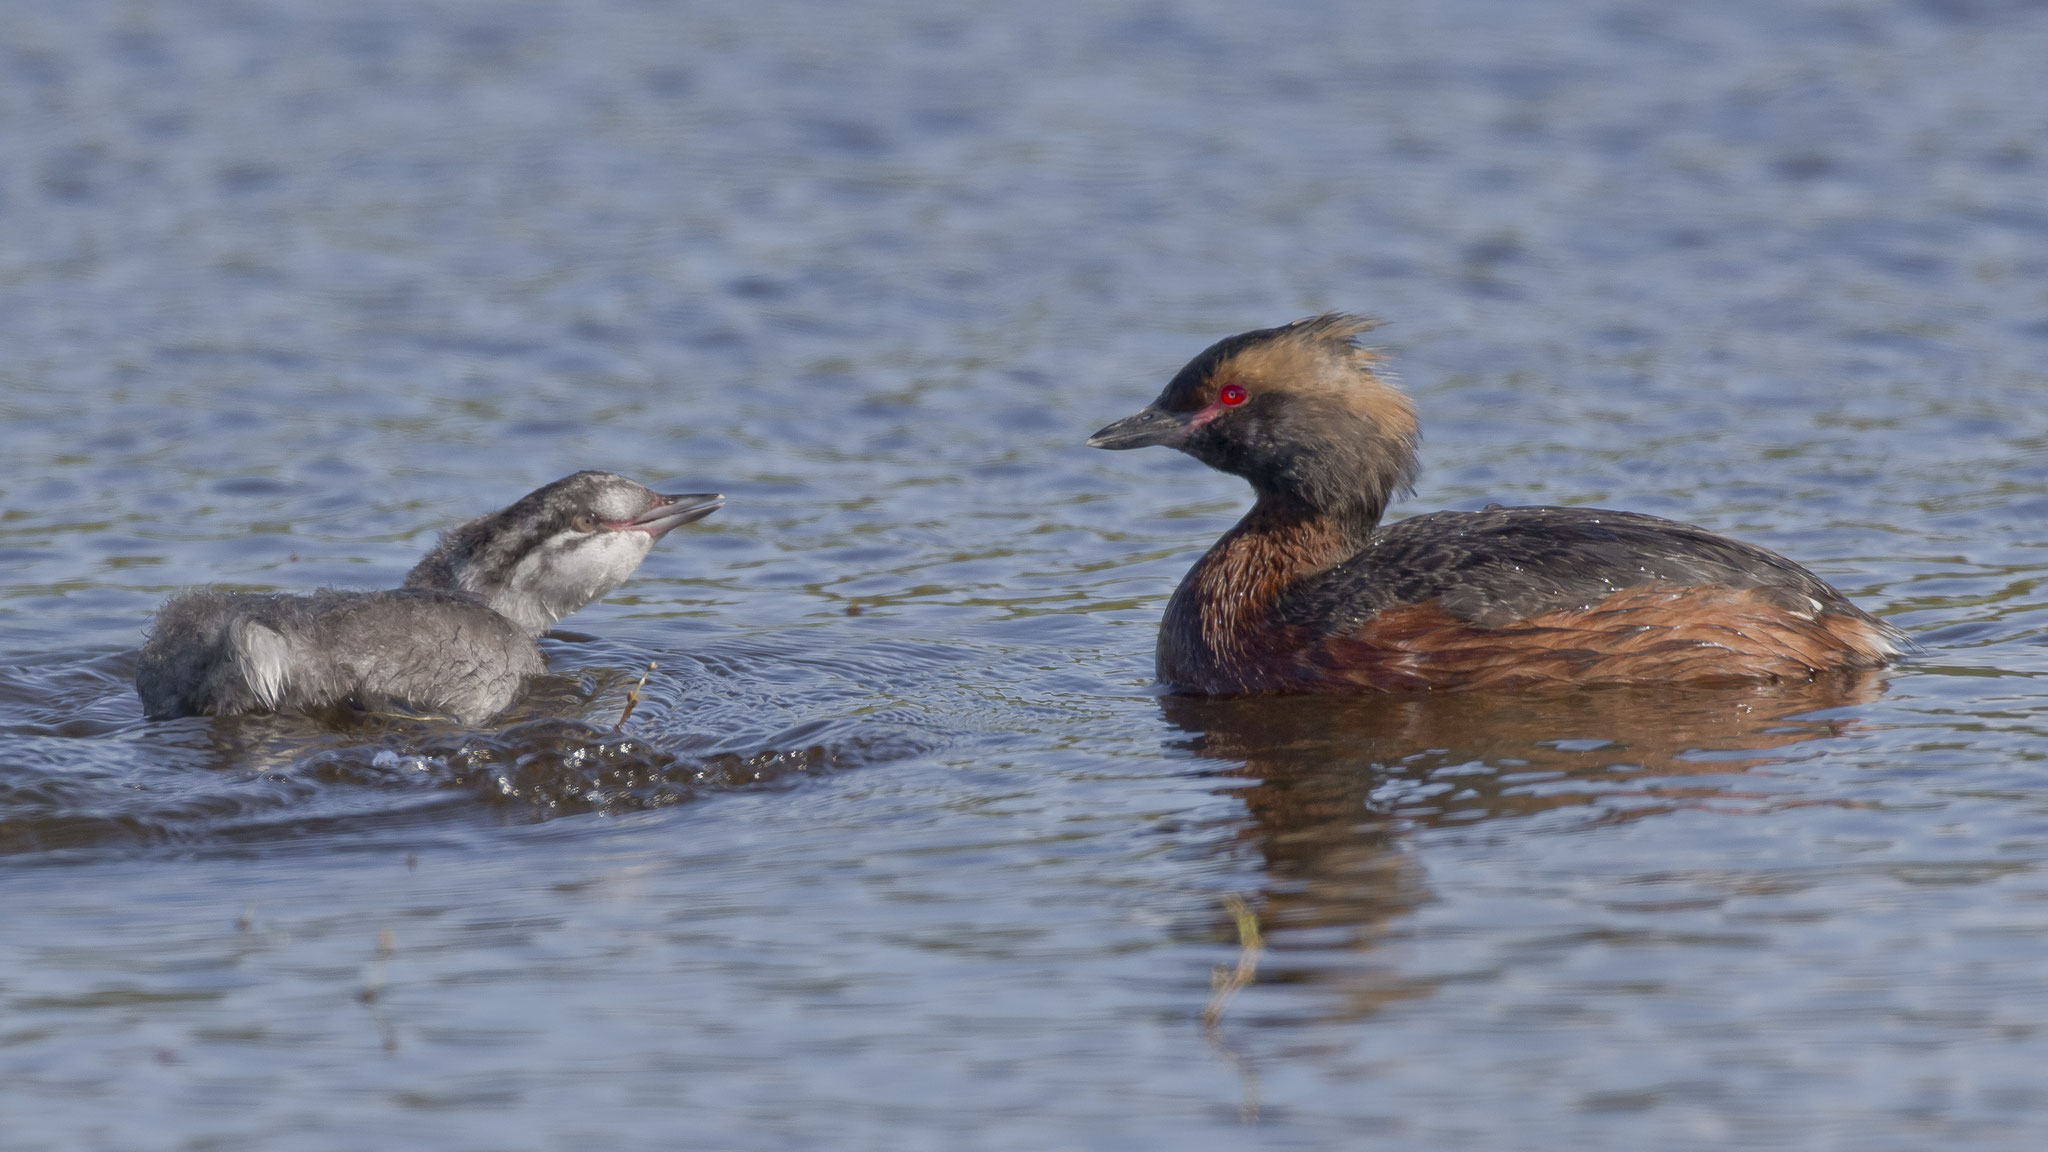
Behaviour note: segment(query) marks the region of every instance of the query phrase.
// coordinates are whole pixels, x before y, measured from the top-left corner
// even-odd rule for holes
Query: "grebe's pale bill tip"
[[[658,494],[661,502],[628,522],[626,528],[647,532],[657,539],[672,529],[701,520],[721,508],[725,502],[725,496],[715,493],[701,494]]]

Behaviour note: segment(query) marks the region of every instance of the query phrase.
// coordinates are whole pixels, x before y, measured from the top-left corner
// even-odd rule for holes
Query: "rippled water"
[[[876,4],[14,1],[0,25],[0,1125],[8,1149],[138,1148],[2035,1148],[2048,1130],[2048,782],[2037,686],[2048,671],[2048,101],[2048,10],[2016,0],[1783,3]],[[1918,636],[1927,654],[1889,676],[1793,689],[1346,701],[1176,702],[1149,690],[1152,628],[1177,576],[1246,502],[1241,484],[1170,453],[1092,453],[1079,444],[1217,336],[1331,308],[1371,311],[1426,424],[1425,479],[1403,512],[1498,502],[1599,503],[1688,519],[1791,553]],[[341,729],[283,717],[143,723],[128,680],[148,613],[178,587],[388,586],[445,527],[584,466],[731,499],[720,515],[667,538],[633,582],[547,643],[556,672],[496,731],[378,717]],[[1212,1008],[1212,978],[1245,960],[1254,979]],[[1226,897],[1243,899],[1265,947],[1247,955]],[[658,664],[622,730],[626,693]]]

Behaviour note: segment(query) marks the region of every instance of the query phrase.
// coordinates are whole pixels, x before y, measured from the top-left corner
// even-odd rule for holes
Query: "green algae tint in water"
[[[2048,396],[2048,114],[2037,97],[2048,15],[2010,3],[1065,5],[262,3],[157,6],[24,0],[0,11],[0,875],[0,1145],[69,1148],[2034,1148],[2048,1132],[2048,774],[2040,729]],[[1215,337],[1332,308],[1370,312],[1424,420],[1426,475],[1402,513],[1499,501],[1597,504],[1677,517],[1787,552],[1917,635],[1926,654],[1891,675],[1783,689],[1338,701],[1174,701],[1148,690],[1152,629],[1173,582],[1247,502],[1241,484],[1170,453],[1098,454],[1080,445]],[[492,732],[385,718],[343,729],[284,718],[143,723],[127,680],[148,613],[177,587],[389,586],[445,527],[585,466],[731,498],[547,646],[557,674]],[[1205,1029],[1214,973],[1257,970]],[[1255,913],[1265,947],[1247,956],[1228,896]],[[612,730],[648,662],[659,663],[627,728]]]

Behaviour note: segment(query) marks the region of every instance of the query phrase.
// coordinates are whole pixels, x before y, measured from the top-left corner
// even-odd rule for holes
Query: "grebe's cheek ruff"
[[[1227,338],[1190,361],[1147,409],[1098,431],[1088,443],[1111,450],[1165,444],[1252,483],[1254,507],[1191,568],[1168,603],[1159,634],[1156,674],[1169,689],[1200,694],[1288,691],[1324,692],[1805,678],[1830,669],[1881,667],[1910,648],[1907,638],[1783,556],[1692,527],[1652,517],[1582,508],[1519,508],[1477,513],[1435,513],[1379,528],[1387,503],[1408,488],[1416,470],[1417,430],[1411,403],[1376,372],[1378,356],[1356,342],[1372,321],[1332,314]]]

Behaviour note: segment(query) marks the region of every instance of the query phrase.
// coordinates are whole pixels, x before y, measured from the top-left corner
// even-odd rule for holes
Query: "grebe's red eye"
[[[1224,386],[1220,391],[1219,400],[1224,406],[1236,406],[1245,402],[1248,397],[1246,390],[1241,386],[1233,383]]]

